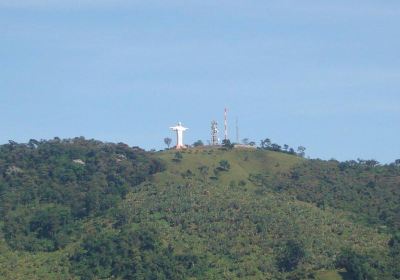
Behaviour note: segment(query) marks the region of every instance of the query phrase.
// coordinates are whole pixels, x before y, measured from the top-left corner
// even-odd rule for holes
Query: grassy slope
[[[342,271],[323,271],[319,273],[318,273],[316,277],[316,280],[351,280],[351,276],[349,276],[346,272]]]
[[[158,153],[159,157],[167,163],[167,173],[160,174],[158,182],[163,183],[168,179],[168,175],[173,175],[170,179],[179,179],[175,176],[187,170],[198,171],[199,166],[204,165],[209,167],[211,172],[214,168],[218,167],[221,160],[228,160],[231,165],[230,173],[222,173],[218,181],[219,184],[228,184],[233,180],[246,180],[250,173],[262,173],[273,174],[276,172],[286,172],[293,166],[304,159],[281,153],[250,150],[246,149],[237,149],[230,151],[225,151],[217,149],[201,148],[184,151],[182,152],[184,159],[181,163],[175,164],[172,160],[175,154],[174,150]]]

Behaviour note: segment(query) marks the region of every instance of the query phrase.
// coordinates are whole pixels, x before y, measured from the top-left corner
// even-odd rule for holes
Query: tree
[[[266,147],[269,148],[270,147],[272,143],[270,139],[268,138],[266,138],[265,141]]]
[[[388,244],[391,249],[391,253],[393,253],[398,256],[400,256],[400,232],[395,232],[397,233],[394,233]]]
[[[288,151],[289,147],[287,144],[286,145],[285,143],[283,147],[284,151]]]
[[[373,267],[377,265],[370,265],[377,262],[370,257],[371,256],[361,255],[356,253],[348,249],[342,252],[338,259],[337,264],[340,268],[345,268],[352,277],[352,279],[356,280],[379,279],[378,277],[379,273],[375,267]],[[388,278],[382,277],[383,280]]]
[[[255,145],[256,147],[256,143],[254,141],[250,141],[252,142],[249,142],[249,145],[254,147]]]
[[[30,139],[28,143],[28,147],[33,148],[35,148],[40,144],[39,141],[38,141],[34,139]]]
[[[261,140],[261,148],[266,149],[270,148],[271,144],[271,140],[269,138],[265,138],[267,139]]]
[[[271,144],[270,148],[274,151],[281,151],[281,146],[277,144],[273,143],[275,144]]]
[[[172,140],[172,139],[167,137],[165,139],[164,137],[164,142],[167,146],[169,150]]]
[[[302,244],[299,242],[295,240],[289,240],[283,245],[282,250],[280,255],[278,258],[277,264],[280,271],[285,272],[291,271],[295,270],[298,265],[305,256],[305,251]]]
[[[204,146],[204,142],[203,144],[202,140],[198,140],[192,144],[194,145],[192,146],[197,147]]]
[[[223,147],[228,149],[232,149],[234,146],[229,139],[225,139],[222,141],[222,145]]]
[[[248,138],[244,138],[242,141],[243,144],[245,145],[249,145],[249,139]]]
[[[369,160],[366,160],[365,163],[368,167],[374,167],[380,164],[379,163],[379,162],[373,159]]]
[[[304,157],[305,156],[305,152],[306,148],[302,146],[299,146],[297,150],[299,156]]]
[[[400,232],[398,232],[393,235],[388,244],[389,245],[391,261],[391,266],[393,270],[392,274],[398,278],[395,279],[400,279]]]

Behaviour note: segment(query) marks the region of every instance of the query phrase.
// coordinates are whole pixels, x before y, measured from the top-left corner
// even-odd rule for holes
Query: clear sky
[[[0,0],[0,144],[11,139],[22,143],[31,139],[68,138],[77,136],[140,146],[147,149],[164,147],[163,137],[175,137],[168,128],[180,121],[190,129],[186,135],[186,141],[192,143],[197,139],[210,140],[210,121],[216,119],[222,128],[224,106],[229,108],[231,139],[235,139],[235,117],[239,118],[240,138],[249,138],[257,142],[267,137],[280,144],[307,147],[307,153],[311,158],[338,159],[374,158],[382,162],[390,162],[400,157],[400,0],[303,0],[252,1],[184,0],[135,1],[75,0]]]

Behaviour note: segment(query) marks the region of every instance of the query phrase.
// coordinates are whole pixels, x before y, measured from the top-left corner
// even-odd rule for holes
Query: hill
[[[358,163],[356,172],[338,162],[314,161],[283,153],[260,150],[204,148],[189,149],[178,153],[173,150],[151,153],[122,144],[113,144],[78,138],[69,140],[31,141],[27,144],[11,143],[0,147],[0,201],[1,205],[0,274],[7,279],[171,279],[347,279],[400,279],[397,263],[400,252],[400,238],[396,221],[399,196],[396,187],[399,168],[395,166],[368,166]],[[375,178],[375,189],[383,189],[366,195],[363,191],[369,181],[365,178]]]

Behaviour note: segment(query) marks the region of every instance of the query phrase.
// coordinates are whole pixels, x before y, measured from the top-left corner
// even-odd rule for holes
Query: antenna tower
[[[224,115],[224,139],[227,140],[228,140],[228,134],[227,119],[227,108],[225,108]]]
[[[239,144],[240,143],[239,136],[239,128],[238,119],[236,116],[236,143]]]
[[[218,133],[219,132],[218,129],[218,125],[216,121],[212,121],[211,124],[211,145],[214,146],[218,145],[219,144]]]

